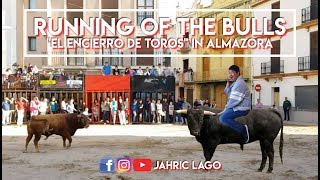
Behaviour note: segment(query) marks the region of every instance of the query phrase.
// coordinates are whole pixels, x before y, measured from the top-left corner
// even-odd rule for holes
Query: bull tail
[[[281,119],[282,124],[280,138],[280,143],[279,150],[281,161],[282,165],[283,163],[282,157],[283,153],[283,123]]]
[[[280,156],[282,165],[283,163],[283,158],[282,160],[283,150],[283,141],[284,143],[283,136],[283,120],[281,115],[279,111],[274,109],[270,109],[279,116],[281,121],[281,125],[280,140],[279,152]]]

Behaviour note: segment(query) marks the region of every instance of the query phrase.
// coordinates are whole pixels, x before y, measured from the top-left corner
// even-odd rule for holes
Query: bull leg
[[[26,137],[25,150],[22,152],[26,153],[27,152],[27,148],[29,143],[33,136],[33,134],[28,134],[27,139]]]
[[[267,155],[264,142],[262,141],[264,140],[260,140],[260,144],[262,155],[262,159],[260,167],[258,170],[260,173],[264,168],[266,163],[267,157]]]
[[[66,147],[67,150],[71,145],[72,141],[72,139],[69,133],[67,133],[65,137],[68,139],[69,143]]]
[[[216,140],[209,140],[209,142],[207,143],[203,143],[203,150],[206,161],[210,161],[213,155],[218,144]]]
[[[268,144],[267,150],[267,154],[269,159],[269,167],[267,171],[267,173],[272,173],[274,160],[274,152],[273,143],[268,142],[267,144]]]
[[[66,137],[63,136],[62,138],[63,140],[63,147],[66,148]]]
[[[37,153],[41,152],[39,150],[38,143],[39,139],[40,141],[41,135],[42,134],[35,134],[34,143],[36,151]]]
[[[216,146],[212,148],[211,147],[209,148],[205,148],[203,149],[204,153],[204,154],[206,161],[210,161],[212,159],[214,152],[216,148]]]

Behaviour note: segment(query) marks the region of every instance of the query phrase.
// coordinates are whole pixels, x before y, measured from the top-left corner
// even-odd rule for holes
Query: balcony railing
[[[189,42],[184,42],[184,46],[182,48],[178,49],[179,52],[183,54],[185,53],[189,53],[187,52],[191,51],[191,46]]]
[[[105,65],[105,64],[107,61],[109,65],[113,66],[117,65],[118,66],[123,66],[123,58],[121,57],[104,57],[101,59],[97,58],[95,61],[95,66],[101,66]]]
[[[261,63],[261,75],[271,74],[271,62],[263,62],[265,63]]]
[[[284,73],[284,60],[280,60],[280,73]]]
[[[310,56],[306,56],[302,57],[298,57],[298,71],[305,71],[310,70]]]
[[[175,82],[178,83],[179,83],[181,73],[182,73],[183,79],[184,77],[184,82],[192,82],[196,79],[193,78],[195,78],[194,74],[195,74],[194,72],[190,73],[192,72],[184,72],[186,73],[181,72],[179,74],[178,72],[175,76]]]
[[[261,75],[273,74],[274,72],[271,71],[271,62],[263,62],[265,63],[261,63]],[[284,60],[280,60],[280,69],[279,73],[284,73]]]
[[[302,10],[301,15],[301,22],[304,23],[314,20],[318,19],[318,5],[316,4],[317,5],[313,5],[302,9],[301,12]]]
[[[38,86],[38,75],[32,75],[28,77],[26,75],[22,75],[12,74],[8,76],[6,75],[2,75],[2,88],[3,90],[12,89],[17,89],[36,90]]]

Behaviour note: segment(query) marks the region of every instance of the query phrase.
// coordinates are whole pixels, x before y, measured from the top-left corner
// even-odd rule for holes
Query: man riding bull
[[[249,134],[247,125],[245,125],[235,121],[236,118],[239,117],[247,115],[250,109],[251,104],[250,95],[250,91],[246,83],[242,77],[240,75],[240,69],[237,65],[233,65],[229,67],[229,75],[227,78],[227,84],[225,90],[224,90],[228,97],[228,100],[224,110],[220,113],[219,112],[220,117],[219,118],[220,122],[236,131],[236,132],[240,133],[243,138],[245,144],[249,142]]]

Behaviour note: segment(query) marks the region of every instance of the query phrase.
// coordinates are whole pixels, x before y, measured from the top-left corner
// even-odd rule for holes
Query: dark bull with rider
[[[210,161],[218,144],[236,143],[240,144],[242,150],[244,144],[245,144],[259,140],[262,154],[262,161],[258,171],[262,171],[265,166],[267,158],[269,158],[269,167],[267,172],[272,172],[274,159],[274,150],[273,143],[279,132],[281,129],[280,140],[280,145],[279,149],[281,161],[282,163],[283,135],[283,123],[280,113],[274,109],[255,109],[250,111],[251,102],[250,95],[250,91],[246,83],[240,75],[240,70],[238,66],[232,65],[229,69],[229,74],[225,91],[228,97],[228,100],[224,110],[219,110],[203,107],[203,109],[198,109],[178,110],[177,113],[183,114],[186,116],[188,123],[188,127],[191,135],[195,136],[198,142],[201,143],[206,160]]]

